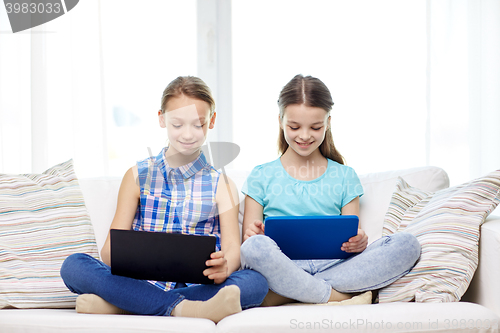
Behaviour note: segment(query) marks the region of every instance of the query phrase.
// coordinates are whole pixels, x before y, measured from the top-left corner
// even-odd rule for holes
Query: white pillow
[[[481,224],[500,202],[500,169],[480,178],[467,183],[433,193],[409,186],[402,178],[399,179],[385,218],[383,236],[403,231],[413,234],[418,240],[422,247],[420,259],[409,273],[388,286],[380,290],[379,299],[380,303],[400,301],[433,302],[444,302],[459,301],[467,289],[478,264],[478,247]]]
[[[0,308],[8,307],[23,308],[74,308],[76,296],[67,289],[60,276],[60,268],[66,257],[73,253],[86,253],[98,258],[97,248],[92,227],[73,167],[72,160],[52,167],[42,174],[30,174],[18,175],[0,174]]]
[[[420,188],[424,190],[433,192],[449,187],[449,179],[446,173],[443,169],[436,167],[429,166],[423,167],[392,171],[374,173],[359,175],[360,180],[364,190],[364,194],[360,199],[360,222],[361,228],[365,231],[369,238],[369,244],[382,236],[382,232],[384,221],[384,217],[387,211],[398,177],[402,177],[413,186]]]

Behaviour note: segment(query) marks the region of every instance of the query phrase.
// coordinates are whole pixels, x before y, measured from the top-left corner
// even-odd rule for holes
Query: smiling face
[[[210,107],[208,103],[204,101],[183,95],[169,99],[166,105],[165,112],[158,112],[161,127],[167,129],[168,137],[170,144],[167,153],[167,159],[172,158],[179,161],[180,165],[186,164],[193,160],[198,156],[200,148],[203,144],[206,138],[208,130],[214,127],[215,117],[215,112],[210,118]]]
[[[329,126],[330,117],[324,109],[317,107],[310,107],[303,104],[293,104],[286,107],[283,118],[281,120],[280,125],[284,132],[285,139],[291,149],[300,156],[307,157],[314,153],[320,153],[318,148],[324,140],[326,131]]]

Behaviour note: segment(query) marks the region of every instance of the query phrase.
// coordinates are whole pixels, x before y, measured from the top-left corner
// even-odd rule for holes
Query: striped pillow
[[[23,308],[69,308],[75,306],[75,295],[68,290],[61,279],[59,272],[62,263],[67,256],[75,252],[87,253],[98,258],[98,252],[91,223],[73,167],[72,159],[46,171],[42,174],[32,174],[18,175],[0,174],[0,308],[8,307]]]
[[[409,186],[403,179],[399,179],[384,221],[383,236],[403,231],[416,235],[422,247],[420,259],[409,273],[392,284],[380,290],[379,299],[380,303],[400,301],[433,302],[444,302],[459,301],[467,289],[478,264],[478,245],[480,233],[480,226],[500,202],[500,169],[486,176],[461,185],[441,190],[434,193],[420,190]]]

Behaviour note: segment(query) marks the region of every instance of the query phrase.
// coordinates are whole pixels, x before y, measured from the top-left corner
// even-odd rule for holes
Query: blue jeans
[[[210,299],[222,288],[229,285],[237,285],[240,289],[241,295],[240,299],[242,308],[244,309],[260,305],[268,291],[268,286],[265,278],[260,274],[251,270],[242,270],[234,272],[222,284],[204,285],[198,285],[165,291],[146,281],[111,274],[110,267],[98,260],[86,254],[72,254],[64,261],[60,272],[64,282],[70,291],[79,294],[96,294],[108,302],[120,308],[129,312],[144,315],[171,315],[172,311],[183,299],[203,301]]]
[[[241,249],[241,255],[242,267],[254,270],[265,276],[271,290],[280,295],[306,303],[328,303],[332,288],[340,293],[355,293],[378,289],[390,284],[409,272],[420,256],[420,245],[418,241],[413,235],[406,233],[398,233],[393,235],[380,238],[368,246],[363,252],[344,260],[292,260],[283,254],[275,242],[267,236],[261,235],[252,236],[243,243]]]

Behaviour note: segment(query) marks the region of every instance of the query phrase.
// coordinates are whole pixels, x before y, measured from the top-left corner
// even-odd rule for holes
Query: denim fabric
[[[255,270],[265,276],[269,284],[270,289],[279,294],[306,303],[326,303],[329,299],[332,288],[341,293],[355,293],[378,289],[388,285],[409,272],[420,256],[420,245],[413,235],[406,233],[398,233],[393,235],[380,238],[368,246],[363,252],[344,260],[292,260],[283,254],[275,242],[267,236],[261,235],[252,236],[244,242],[241,248],[241,259],[243,268]]]
[[[144,315],[170,315],[175,306],[184,299],[205,301],[211,298],[222,288],[229,285],[236,285],[240,288],[241,294],[240,301],[243,309],[260,305],[268,291],[268,286],[265,278],[260,274],[251,270],[236,271],[221,284],[205,285],[197,285],[190,287],[178,288],[167,291],[162,290],[149,282],[111,274],[111,268],[99,260],[85,254],[73,254],[66,259],[61,268],[61,276],[69,290],[78,294],[95,294],[114,305],[129,312]]]

